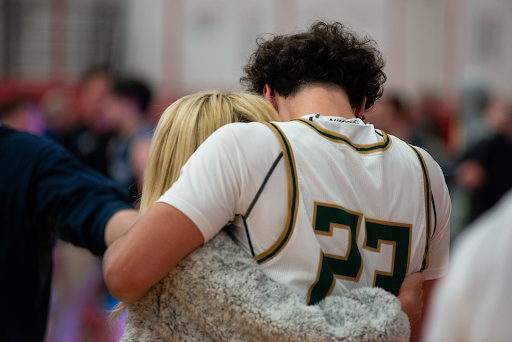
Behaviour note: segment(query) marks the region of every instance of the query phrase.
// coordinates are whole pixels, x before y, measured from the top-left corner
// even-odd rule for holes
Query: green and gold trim
[[[312,305],[316,304],[324,298],[330,296],[336,284],[333,273],[330,267],[327,259],[321,248],[320,250],[319,263],[317,272],[316,279],[312,286],[309,288],[307,296],[307,304]]]
[[[373,287],[380,287],[398,296],[400,287],[408,272],[410,260],[412,228],[412,224],[408,224],[365,218],[365,235],[362,248],[380,254],[382,245],[386,244],[392,247],[392,253],[391,268],[390,272],[375,270],[373,278]]]
[[[428,170],[426,164],[422,155],[416,148],[411,145],[409,145],[416,154],[420,162],[421,167],[423,172],[424,188],[425,197],[426,233],[425,253],[424,254],[421,271],[428,268],[429,262],[429,252],[430,240],[431,232],[430,234],[431,226],[431,206],[432,200],[431,185]]]
[[[277,255],[285,247],[293,233],[298,209],[299,200],[297,174],[296,172],[294,156],[289,142],[282,130],[272,123],[263,123],[267,126],[274,132],[282,148],[287,177],[288,187],[288,211],[287,216],[283,230],[276,242],[268,249],[264,252],[253,257],[259,264],[265,263]]]
[[[326,129],[308,120],[302,119],[295,119],[291,121],[296,121],[301,123],[307,126],[320,135],[325,138],[333,142],[345,144],[350,147],[355,151],[362,154],[367,154],[387,150],[392,144],[392,139],[383,131],[383,141],[371,144],[356,144],[352,142],[349,138],[345,136]]]

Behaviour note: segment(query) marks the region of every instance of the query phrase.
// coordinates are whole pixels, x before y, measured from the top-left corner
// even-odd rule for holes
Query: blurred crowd
[[[62,145],[83,163],[111,179],[132,200],[132,204],[137,207],[140,194],[140,184],[151,140],[154,122],[148,114],[153,95],[153,91],[144,79],[114,74],[107,68],[98,66],[86,71],[76,86],[58,86],[50,87],[40,94],[21,92],[0,100],[0,118],[3,124],[15,129],[49,137]],[[52,305],[47,340],[70,341],[118,341],[122,332],[122,326],[112,329],[106,319],[117,302],[110,296],[103,282],[100,259],[86,250],[58,240],[54,255],[55,262]]]
[[[453,242],[461,230],[496,203],[512,186],[512,123],[512,104],[494,95],[485,85],[478,83],[467,83],[459,89],[457,97],[453,98],[431,93],[413,99],[400,92],[386,89],[383,96],[365,115],[365,121],[386,132],[429,152],[440,165],[445,175],[452,199],[451,238]],[[21,93],[0,99],[0,117],[4,125],[17,129],[48,137],[60,143],[86,165],[109,177],[132,198],[133,204],[137,206],[141,182],[155,122],[153,91],[144,80],[116,75],[105,67],[94,67],[87,71],[75,86],[52,86],[37,97]],[[54,290],[48,340],[103,341],[116,341],[121,337],[111,330],[105,319],[116,302],[107,292],[102,279],[99,260],[83,250],[59,241],[55,253]]]
[[[16,129],[46,136],[58,142],[74,155],[84,164],[111,178],[126,193],[131,195],[135,204],[139,193],[138,184],[143,171],[151,137],[152,127],[146,116],[152,97],[152,90],[143,79],[120,77],[103,67],[94,67],[85,73],[76,87],[56,86],[46,90],[38,100],[24,94],[4,100],[0,107],[0,117],[4,124]]]

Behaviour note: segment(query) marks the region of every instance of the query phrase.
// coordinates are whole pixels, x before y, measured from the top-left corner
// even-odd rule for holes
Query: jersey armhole
[[[425,214],[426,224],[425,248],[421,270],[427,269],[429,264],[429,255],[430,241],[432,236],[431,232],[432,228],[431,214],[432,200],[432,193],[429,172],[422,154],[419,150],[411,145],[409,146],[415,153],[419,161],[423,175],[424,191]]]
[[[282,131],[275,123],[262,123],[270,128],[277,138],[281,146],[287,175],[288,191],[288,211],[284,227],[282,233],[272,246],[262,253],[261,253],[253,257],[260,264],[267,262],[277,255],[287,244],[293,232],[298,209],[299,200],[297,175],[295,165],[294,155],[290,143]]]
[[[250,214],[254,206],[258,200],[264,189],[270,177],[274,171],[277,165],[283,156],[281,151],[278,156],[273,163],[266,175],[262,183],[245,214],[241,215],[246,233],[248,242],[252,257],[255,257],[255,253],[252,244],[248,227],[246,221]]]

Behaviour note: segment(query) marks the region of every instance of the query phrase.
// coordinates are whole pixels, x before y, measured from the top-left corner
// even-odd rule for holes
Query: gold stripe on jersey
[[[424,184],[426,220],[426,236],[425,251],[423,259],[422,266],[421,270],[428,268],[429,262],[429,250],[430,242],[431,214],[431,206],[432,198],[431,187],[429,175],[427,167],[422,155],[416,148],[411,145],[409,145],[416,154],[420,162],[423,173]]]
[[[302,119],[295,119],[291,121],[296,121],[301,123],[307,126],[319,134],[323,137],[333,142],[345,144],[350,147],[355,151],[362,154],[367,154],[380,151],[385,151],[391,146],[392,142],[390,138],[386,133],[382,131],[383,137],[383,141],[371,144],[356,144],[352,142],[349,138],[345,136],[326,129],[308,120]]]
[[[363,214],[358,212],[352,211],[340,206],[332,204],[320,202],[314,202],[313,223],[317,222],[316,221],[317,211],[318,205],[334,208],[340,209],[354,215],[358,217],[357,225],[356,229],[355,236],[352,236],[352,232],[349,226],[342,224],[338,224],[331,222],[329,226],[329,231],[325,231],[315,230],[315,234],[326,236],[332,236],[335,228],[346,230],[348,235],[348,245],[346,253],[344,256],[337,255],[324,253],[325,256],[330,258],[347,261],[350,254],[352,245],[351,242],[354,238],[357,246],[357,240],[359,235]],[[358,273],[356,277],[352,277],[335,274],[336,279],[341,279],[358,282],[362,272],[363,267],[363,263],[361,261],[361,266]]]
[[[263,123],[273,131],[277,138],[282,148],[288,183],[288,213],[282,233],[270,248],[263,252],[253,257],[259,264],[265,263],[277,255],[287,244],[293,232],[297,214],[299,201],[297,176],[294,157],[289,141],[281,130],[274,123]]]
[[[381,248],[382,244],[386,244],[392,246],[393,250],[392,255],[391,267],[391,271],[387,272],[375,270],[374,272],[373,283],[372,287],[374,287],[377,279],[377,275],[380,275],[392,277],[394,274],[395,269],[396,247],[397,241],[380,239],[378,241],[377,248],[370,247],[367,243],[368,234],[366,232],[362,248],[377,253],[381,254]],[[365,218],[365,225],[366,227],[368,222],[380,224],[386,226],[395,226],[407,228],[409,229],[409,237],[411,236],[412,232],[412,225],[408,224],[393,222]],[[408,271],[410,263],[411,241],[410,237],[408,241],[408,247],[407,264],[405,272],[406,276]]]

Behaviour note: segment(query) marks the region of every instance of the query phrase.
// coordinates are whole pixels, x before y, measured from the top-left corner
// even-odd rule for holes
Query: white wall
[[[230,0],[195,0],[186,2],[185,10],[184,47],[184,85],[185,91],[189,92],[206,89],[220,89],[227,90],[240,89],[238,81],[242,73],[241,69],[256,46],[255,41],[258,35],[264,32],[272,32],[272,17],[268,15],[268,7],[273,5],[271,0],[247,0],[235,2]]]
[[[163,20],[162,9],[164,0],[153,0],[149,1],[131,0],[126,9],[126,15],[128,19],[123,28],[126,32],[127,37],[124,60],[125,62],[123,69],[134,75],[141,75],[149,80],[153,85],[157,85],[161,82],[163,66],[162,58],[163,36],[165,33],[163,30]]]
[[[427,1],[411,1],[407,3],[406,43],[405,72],[405,84],[406,89],[414,89],[414,91],[422,91],[442,88],[443,84],[443,76],[444,66],[443,53],[445,45],[445,31],[444,0],[431,0]]]
[[[490,85],[495,92],[503,96],[512,96],[512,1],[504,0],[468,0],[468,16],[466,24],[466,34],[465,38],[467,42],[465,53],[467,57],[466,63],[462,77],[465,79],[479,79],[483,80]]]
[[[512,89],[512,20],[512,2],[507,0],[336,0],[130,0],[127,61],[125,68],[146,72],[155,84],[164,89],[182,94],[212,88],[227,90],[241,89],[238,81],[242,73],[241,69],[255,47],[255,38],[266,33],[289,33],[304,29],[314,20],[337,20],[346,23],[356,31],[368,34],[376,40],[387,62],[385,70],[388,76],[387,87],[402,90],[412,95],[425,91],[436,91],[443,94],[453,94],[462,81],[469,78],[482,78],[499,89]],[[489,46],[491,51],[484,51]]]

